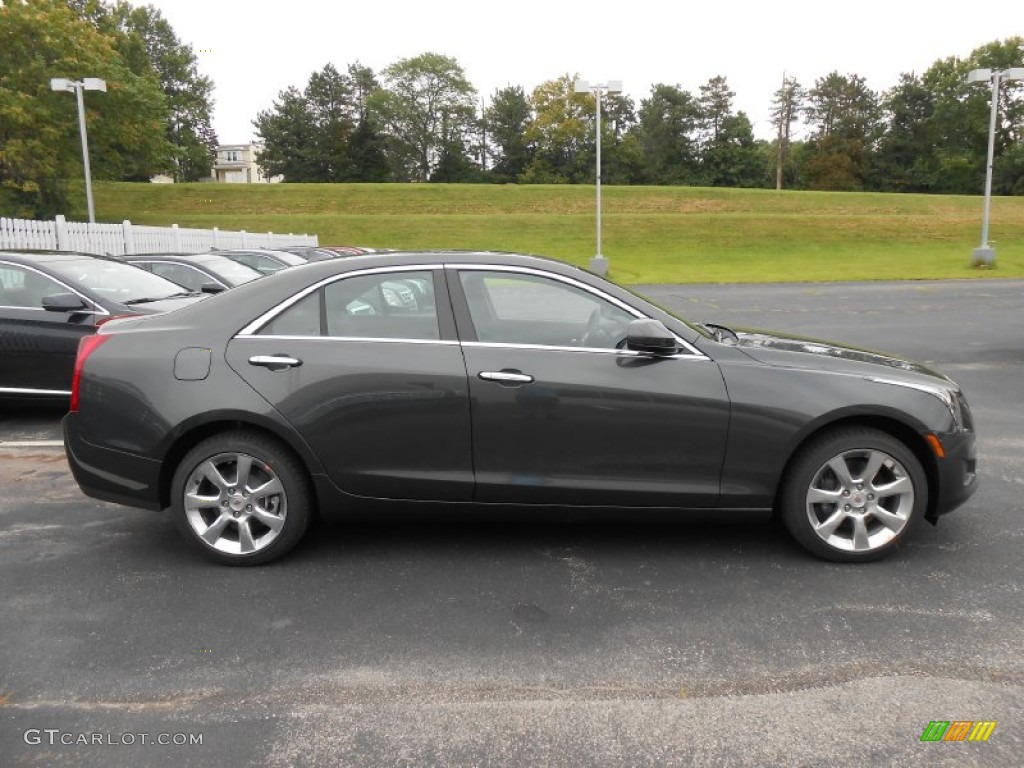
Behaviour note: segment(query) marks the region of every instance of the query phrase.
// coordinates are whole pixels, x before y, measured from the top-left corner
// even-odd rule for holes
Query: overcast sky
[[[539,84],[569,72],[591,81],[620,80],[638,108],[654,83],[676,84],[694,93],[712,76],[723,74],[736,95],[735,108],[747,112],[759,137],[769,138],[768,107],[785,71],[806,87],[833,70],[865,76],[869,87],[880,91],[895,85],[900,72],[922,72],[940,57],[965,56],[984,43],[1024,34],[1024,6],[1017,0],[992,0],[982,3],[905,0],[817,0],[698,2],[636,0],[620,3],[568,3],[557,0],[360,0],[356,2],[301,0],[267,3],[236,0],[131,0],[159,7],[182,41],[193,45],[202,72],[215,83],[214,127],[222,143],[241,143],[255,139],[252,122],[258,111],[269,108],[279,92],[290,85],[303,88],[310,74],[331,62],[341,71],[356,60],[380,73],[388,64],[429,51],[456,58],[477,90],[486,99],[500,86],[521,85],[528,93]]]

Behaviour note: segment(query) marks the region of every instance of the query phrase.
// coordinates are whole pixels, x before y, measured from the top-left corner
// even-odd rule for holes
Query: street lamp
[[[592,83],[582,80],[576,80],[573,87],[575,93],[584,92],[590,92],[596,95],[596,240],[596,254],[589,262],[590,271],[603,276],[608,272],[608,261],[602,254],[601,195],[601,96],[603,92],[610,93],[622,93],[622,81],[609,81],[605,83]]]
[[[968,75],[967,82],[972,83],[991,81],[992,87],[990,119],[988,141],[984,207],[981,245],[972,252],[972,261],[975,266],[993,266],[995,262],[995,249],[989,245],[988,238],[994,156],[994,142],[998,108],[998,95],[1001,81],[1024,79],[1024,66],[1002,70],[985,68],[972,70]]]
[[[75,81],[64,78],[52,78],[50,82],[51,90],[74,92],[76,96],[82,149],[89,222],[95,224],[95,214],[91,183],[91,174],[88,150],[84,105],[83,90],[93,90],[106,92],[106,84],[103,79],[95,78],[84,78],[80,81]]]

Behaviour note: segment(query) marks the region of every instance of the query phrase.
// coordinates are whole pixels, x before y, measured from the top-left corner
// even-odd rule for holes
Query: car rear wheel
[[[172,483],[173,512],[176,523],[184,536],[206,556],[228,565],[257,565],[276,559],[295,546],[307,529],[311,514],[312,495],[304,468],[289,450],[273,439],[257,433],[238,431],[207,438],[189,451],[177,467]]]
[[[919,460],[901,441],[882,431],[866,427],[841,429],[821,436],[803,447],[788,469],[780,496],[781,518],[793,537],[808,550],[819,557],[836,562],[860,562],[874,560],[891,554],[923,515],[928,501],[927,479]]]

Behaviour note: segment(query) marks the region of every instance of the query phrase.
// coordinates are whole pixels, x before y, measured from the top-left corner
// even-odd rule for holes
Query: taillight
[[[80,382],[84,363],[89,356],[104,343],[109,340],[110,336],[95,334],[80,338],[73,374],[70,404],[70,412],[78,412]]]
[[[103,317],[96,320],[95,327],[97,328],[113,320],[116,320],[143,316],[138,313],[127,313],[125,314]]]

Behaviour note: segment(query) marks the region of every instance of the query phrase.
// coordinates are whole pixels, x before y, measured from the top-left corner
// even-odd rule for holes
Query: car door
[[[363,270],[327,280],[302,292],[244,329],[228,344],[227,359],[232,368],[294,425],[324,464],[332,481],[345,492],[367,497],[458,501],[472,499],[473,481],[469,408],[466,371],[440,269],[425,267]],[[408,279],[430,286],[429,296],[408,298],[393,289],[390,284]]]
[[[50,394],[61,396],[70,394],[72,376],[79,339],[95,331],[96,307],[89,301],[90,312],[55,312],[42,309],[42,299],[46,296],[75,292],[67,286],[31,267],[0,261],[0,390],[2,394]]]
[[[693,347],[666,358],[644,355],[620,348],[629,322],[642,314],[637,310],[572,278],[524,268],[500,268],[466,265],[449,267],[448,276],[469,379],[477,499],[481,501],[583,505],[712,507],[717,503],[729,415],[728,398],[718,366]]]

